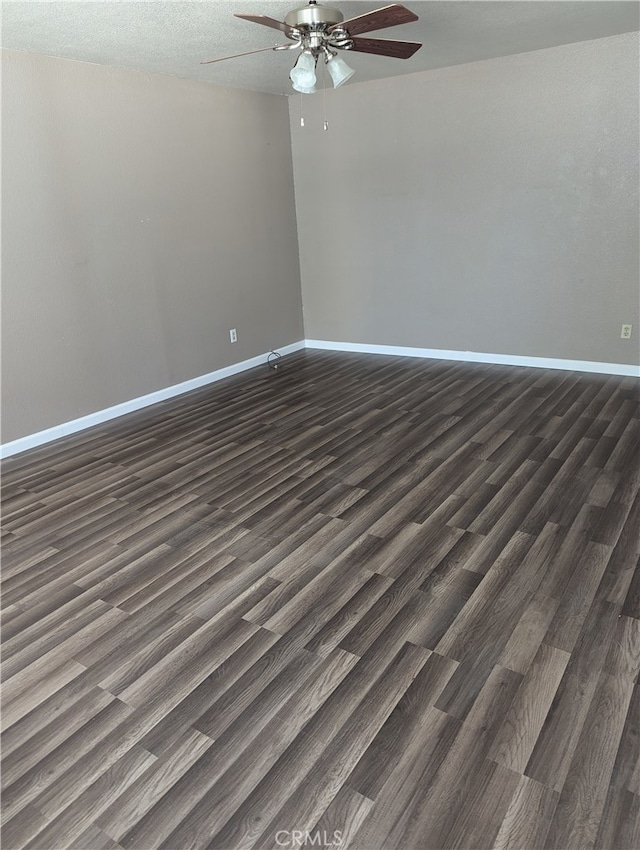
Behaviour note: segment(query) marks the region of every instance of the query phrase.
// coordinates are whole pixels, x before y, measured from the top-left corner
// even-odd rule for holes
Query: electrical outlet
[[[237,330],[234,328],[229,331],[230,342],[233,343],[237,342]]]
[[[621,329],[621,333],[620,335],[622,339],[630,339],[632,334],[632,324],[623,324]]]

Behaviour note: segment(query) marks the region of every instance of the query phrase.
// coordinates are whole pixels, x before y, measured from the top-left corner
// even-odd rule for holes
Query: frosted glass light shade
[[[295,90],[310,92],[314,87],[316,82],[315,65],[315,59],[310,52],[302,52],[289,75]]]
[[[309,94],[314,93],[318,90],[314,86],[310,87],[303,86],[293,81],[292,88],[296,91],[303,93]]]
[[[335,89],[351,78],[355,72],[344,60],[336,56],[332,56],[327,62],[327,66]]]

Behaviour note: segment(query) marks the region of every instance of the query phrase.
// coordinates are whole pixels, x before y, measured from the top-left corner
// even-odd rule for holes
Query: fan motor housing
[[[295,10],[287,14],[284,21],[287,25],[293,28],[304,27],[309,27],[313,29],[331,26],[341,23],[344,19],[343,15],[339,10],[311,3],[302,9]]]

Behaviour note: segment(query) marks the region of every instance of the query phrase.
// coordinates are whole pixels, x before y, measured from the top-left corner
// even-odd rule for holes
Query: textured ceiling
[[[5,0],[2,4],[2,47],[155,73],[166,74],[259,91],[292,94],[287,77],[294,60],[291,52],[265,52],[203,67],[199,61],[288,41],[278,31],[234,18],[233,13],[264,14],[282,21],[288,11],[307,4],[293,0],[222,0],[199,0],[184,2],[74,0],[70,2]],[[412,59],[404,60],[350,53],[347,60],[356,70],[352,82],[382,78],[613,35],[638,29],[639,7],[638,2],[525,0],[521,2],[493,2],[489,0],[433,0],[429,2],[404,1],[420,17],[420,21],[369,35],[424,42],[424,46]],[[345,2],[325,0],[323,4],[340,8],[346,19],[383,6],[391,2]]]

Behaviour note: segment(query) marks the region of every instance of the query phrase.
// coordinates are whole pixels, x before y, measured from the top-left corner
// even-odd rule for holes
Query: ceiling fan
[[[297,49],[301,51],[290,75],[293,89],[302,93],[312,93],[316,91],[316,67],[319,57],[323,57],[335,89],[346,81],[355,73],[344,60],[338,57],[337,50],[361,52],[404,59],[408,59],[421,47],[421,43],[375,38],[361,38],[361,34],[418,20],[418,16],[400,4],[393,4],[345,21],[340,10],[320,5],[314,0],[310,0],[307,6],[288,12],[283,22],[261,15],[234,14],[239,18],[277,29],[284,33],[292,42],[205,61],[200,64],[208,64],[264,51]]]

